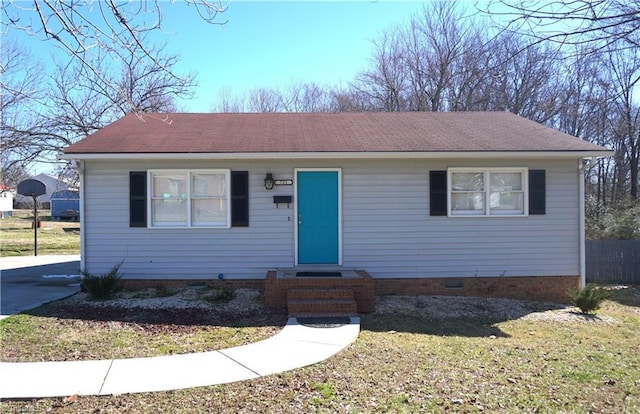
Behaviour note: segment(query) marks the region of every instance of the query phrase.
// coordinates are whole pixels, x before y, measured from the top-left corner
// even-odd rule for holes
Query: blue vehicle
[[[79,201],[80,203],[79,191],[67,190],[63,190],[54,192],[51,197],[51,218],[58,220],[79,220]]]

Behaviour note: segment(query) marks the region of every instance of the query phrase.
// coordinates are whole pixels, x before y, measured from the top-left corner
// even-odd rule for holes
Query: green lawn
[[[429,413],[433,412],[488,413],[640,413],[640,287],[618,290],[612,300],[606,302],[596,317],[575,316],[567,320],[517,318],[489,320],[468,318],[433,320],[410,314],[372,314],[362,316],[362,331],[355,343],[328,360],[306,368],[237,383],[176,391],[99,397],[80,397],[72,402],[59,398],[2,402],[0,412],[113,413],[202,413],[206,412],[225,413],[250,412],[269,413]],[[69,348],[69,359],[83,358],[91,349],[78,332],[93,332],[88,342],[112,340],[122,322],[106,324],[89,320],[73,321],[68,314],[61,320],[42,310],[16,319],[9,318],[0,322],[3,343],[12,343],[13,353],[40,355],[42,346],[55,342]],[[251,317],[245,314],[247,326],[233,325],[231,338],[227,326],[186,327],[179,324],[138,326],[135,335],[149,336],[150,346],[140,346],[142,353],[157,345],[153,335],[172,333],[166,343],[179,353],[198,343],[213,341],[209,346],[220,349],[236,342],[225,343],[236,335],[249,342],[272,330],[267,325],[279,322],[278,318],[252,326]],[[123,324],[125,337],[131,338],[131,324]],[[100,352],[111,352],[113,343],[92,357],[101,357]],[[134,353],[136,348],[123,343],[122,348]],[[24,335],[24,340],[13,341],[7,337]],[[109,328],[100,332],[100,323]],[[192,341],[194,333],[201,339]],[[213,335],[219,327],[221,335]],[[423,303],[429,305],[428,296]]]
[[[80,254],[80,226],[78,222],[52,220],[48,210],[44,210],[37,213],[42,222],[37,234],[38,244],[38,254],[42,255],[69,254]],[[13,256],[34,255],[34,249],[33,210],[14,210],[13,217],[0,220],[1,232],[0,252],[1,256]]]

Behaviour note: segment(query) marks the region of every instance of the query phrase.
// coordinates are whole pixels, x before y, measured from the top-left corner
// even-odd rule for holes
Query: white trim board
[[[253,153],[83,153],[59,154],[58,158],[65,160],[245,160],[278,159],[409,159],[509,159],[513,158],[528,159],[576,159],[598,157],[608,157],[614,155],[614,151],[499,151],[471,152],[460,151],[456,152],[275,152]]]

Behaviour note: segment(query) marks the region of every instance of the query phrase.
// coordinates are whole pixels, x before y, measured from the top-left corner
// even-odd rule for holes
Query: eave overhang
[[[561,159],[602,158],[614,155],[614,151],[581,151],[569,150],[567,151],[493,151],[443,152],[284,152],[228,153],[61,153],[58,158],[64,160],[259,160],[290,159],[294,160],[313,159],[424,159],[505,159],[513,158],[528,159]]]

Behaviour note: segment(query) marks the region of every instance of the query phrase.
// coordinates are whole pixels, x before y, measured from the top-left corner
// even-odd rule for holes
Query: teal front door
[[[297,181],[298,215],[297,233],[298,239],[298,264],[338,264],[339,260],[339,176],[338,171],[297,171]]]

